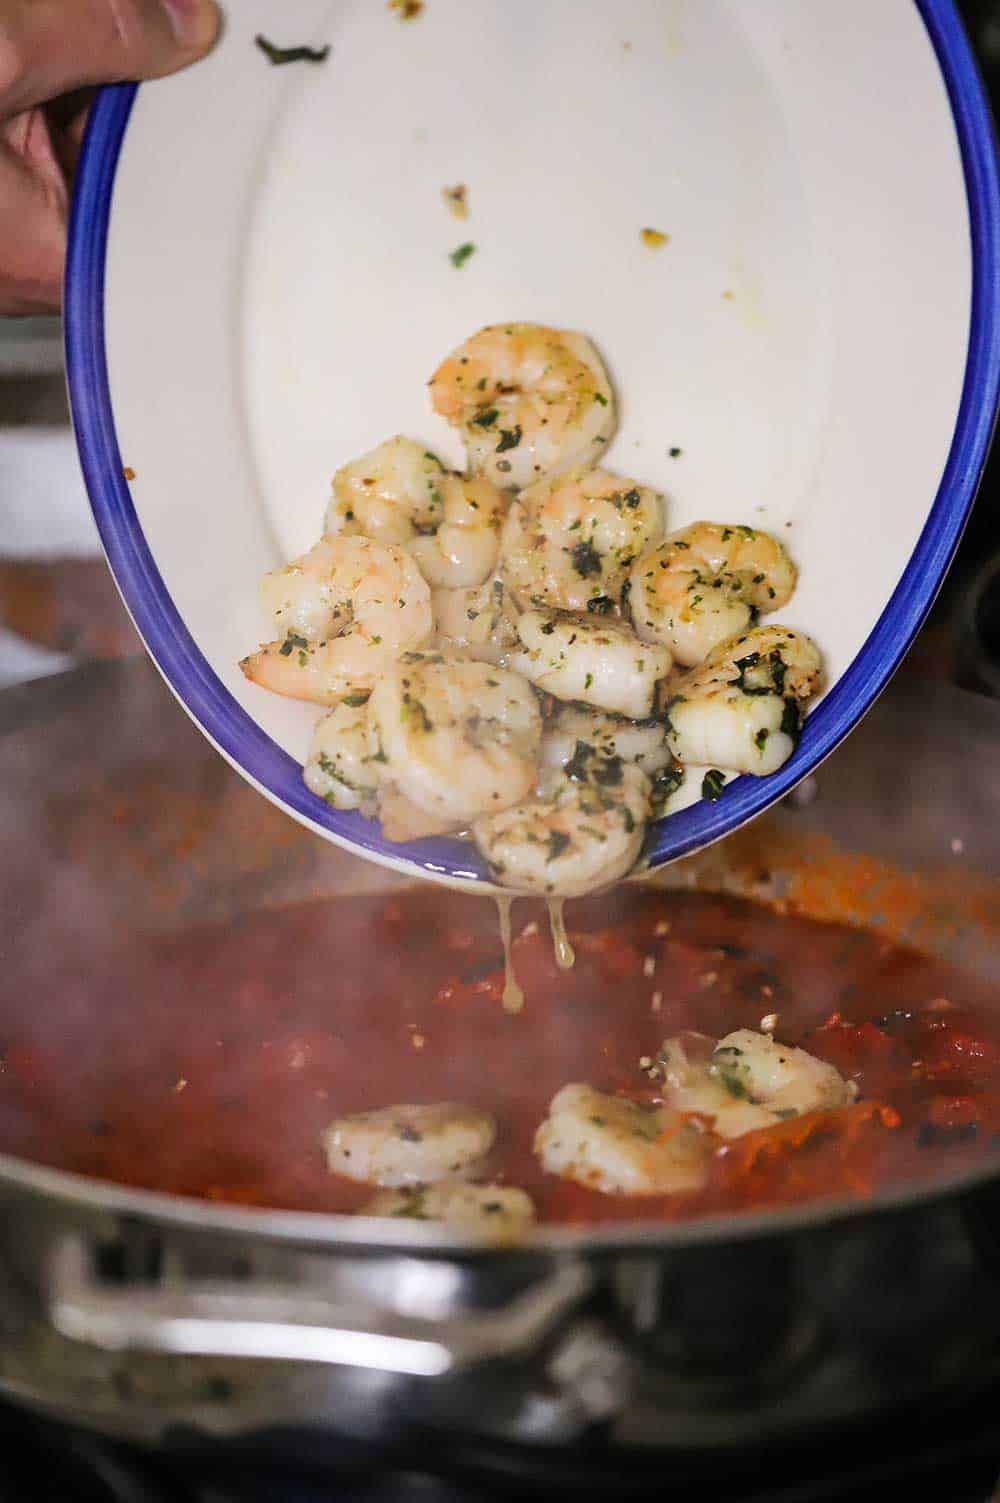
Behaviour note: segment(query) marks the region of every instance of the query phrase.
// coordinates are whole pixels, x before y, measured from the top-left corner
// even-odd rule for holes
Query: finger
[[[74,177],[81,149],[90,107],[93,101],[94,89],[78,89],[70,94],[61,96],[44,107],[54,146],[59,162],[68,181]]]
[[[213,0],[4,0],[0,7],[0,114],[8,116],[81,87],[109,82],[159,77],[185,67],[209,50],[219,30],[219,13]]]
[[[34,109],[4,124],[0,143],[0,315],[21,315],[56,311],[60,308],[65,245],[68,192],[43,112]]]

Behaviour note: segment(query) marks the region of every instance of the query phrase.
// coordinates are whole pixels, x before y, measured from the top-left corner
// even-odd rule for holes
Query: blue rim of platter
[[[109,388],[104,325],[105,264],[112,194],[119,154],[137,90],[134,84],[102,88],[93,106],[77,176],[70,226],[65,295],[66,359],[71,410],[82,467],[100,536],[118,587],[149,652],[173,691],[218,749],[254,783],[297,816],[384,861],[472,882],[490,882],[487,867],[472,844],[444,837],[397,845],[382,838],[377,822],[332,809],[304,786],[300,765],[262,730],[222,684],[184,625],[151,555],[124,476]],[[765,778],[738,777],[713,804],[702,800],[652,826],[645,855],[652,866],[683,856],[729,833],[781,797],[834,750],[873,701],[897,667],[927,615],[964,530],[988,452],[1000,385],[1000,196],[992,122],[982,83],[953,0],[915,0],[934,48],[947,91],[961,153],[970,221],[972,276],[970,324],[963,389],[949,454],[931,511],[898,586],[850,667],[808,718],[797,750],[778,772]]]

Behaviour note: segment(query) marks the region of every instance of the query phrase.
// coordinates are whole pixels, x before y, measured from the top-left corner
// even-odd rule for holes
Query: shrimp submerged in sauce
[[[586,1084],[574,1083],[564,1086],[552,1100],[548,1116],[536,1132],[534,1148],[546,1171],[607,1194],[658,1195],[698,1189],[704,1181],[709,1148],[703,1135],[696,1126],[664,1108],[604,1093]]]
[[[520,1240],[534,1224],[535,1210],[530,1197],[520,1188],[496,1184],[472,1184],[459,1180],[445,1180],[432,1184],[379,1191],[362,1210],[362,1215],[438,1223],[449,1231],[461,1233],[477,1241],[497,1245],[505,1245]]]
[[[499,486],[519,489],[578,464],[594,464],[616,426],[614,398],[604,366],[591,343],[581,334],[528,323],[507,323],[484,327],[461,345],[436,370],[429,383],[433,408],[461,432],[471,469]]]
[[[491,1150],[496,1134],[496,1121],[487,1113],[459,1103],[446,1102],[429,1105],[396,1105],[334,1120],[322,1135],[329,1169],[353,1180],[389,1187],[435,1182],[468,1171]]]
[[[799,1047],[783,1045],[771,1036],[740,1028],[715,1043],[696,1034],[667,1040],[658,1052],[655,1069],[664,1081],[666,1098],[677,1111],[699,1113],[711,1119],[713,1133],[728,1140],[802,1114],[841,1107],[852,1099],[849,1087],[836,1068]]]

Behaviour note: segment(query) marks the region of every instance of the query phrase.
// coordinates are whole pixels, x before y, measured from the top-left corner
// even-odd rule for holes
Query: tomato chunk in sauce
[[[504,961],[491,903],[424,887],[385,898],[348,898],[256,913],[223,927],[146,940],[111,937],[53,961],[16,961],[0,978],[0,1149],[24,1158],[133,1186],[255,1206],[352,1212],[369,1200],[372,1190],[327,1172],[321,1132],[334,1117],[401,1102],[464,1101],[494,1114],[499,1134],[483,1172],[532,1195],[540,1221],[590,1223],[641,1218],[674,1219],[833,1195],[868,1195],[881,1186],[949,1173],[996,1151],[1000,1133],[1000,1009],[988,984],[860,930],[809,921],[729,898],[630,889],[570,906],[565,917],[577,964],[567,972],[556,965],[544,910],[525,902],[515,907],[513,958],[527,1004],[517,1016],[503,1010]],[[668,1197],[630,1198],[599,1193],[545,1174],[531,1146],[553,1095],[570,1080],[653,1102],[658,1087],[638,1065],[668,1037],[690,1028],[717,1037],[775,1014],[777,1037],[833,1063],[859,1090],[855,1104],[750,1133],[713,1156],[704,1188]]]

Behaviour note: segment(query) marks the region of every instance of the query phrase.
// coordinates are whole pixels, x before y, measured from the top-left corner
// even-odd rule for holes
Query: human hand
[[[220,22],[214,0],[0,0],[0,315],[23,315],[58,311],[60,307],[70,188],[93,86],[103,83],[155,78],[177,71],[204,55],[214,43]]]

